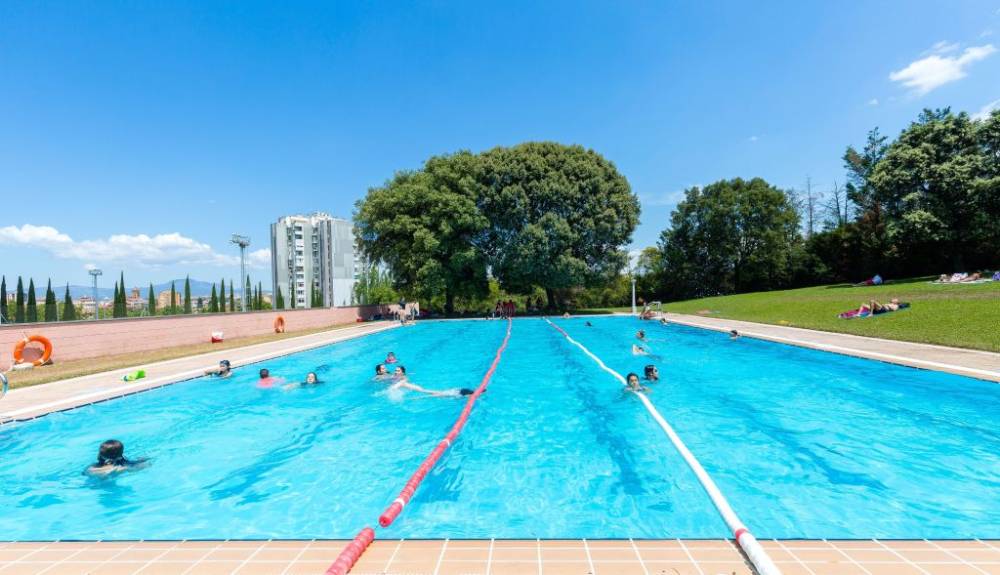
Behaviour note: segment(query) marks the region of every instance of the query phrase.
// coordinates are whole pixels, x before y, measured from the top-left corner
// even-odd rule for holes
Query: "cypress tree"
[[[212,286],[209,303],[209,313],[217,313],[219,310],[219,305],[216,288],[216,286],[213,282]]]
[[[73,321],[77,319],[75,306],[71,297],[68,283],[67,282],[64,297],[62,317],[63,321]]]
[[[252,301],[252,295],[253,291],[249,276],[249,274],[245,279],[244,289],[242,297],[245,306],[247,310],[253,310],[254,308]]]
[[[280,286],[277,286],[275,304],[276,309],[283,310],[284,308],[284,300]]]
[[[150,316],[156,315],[156,309],[157,305],[156,298],[154,292],[154,288],[152,283],[149,284],[148,293],[147,310]]]
[[[127,306],[125,285],[124,281],[123,272],[122,270],[120,277],[120,289],[118,306],[119,308],[119,313],[118,317],[127,317]]]
[[[54,322],[58,321],[57,310],[57,303],[55,295],[51,287],[51,279],[49,279],[47,284],[44,314],[44,320],[47,322]]]
[[[224,279],[222,279],[220,285],[220,296],[219,311],[225,314],[226,310],[226,288]]]
[[[119,290],[117,282],[115,282],[114,287],[114,292],[112,310],[112,318],[119,318]]]
[[[5,276],[0,279],[0,324],[5,323],[9,323],[11,319],[8,314],[7,294]]]
[[[231,279],[229,289],[229,305],[230,311],[236,311],[235,301],[234,294],[234,283]]]
[[[176,306],[177,295],[175,287],[175,283],[173,280],[171,283],[170,301],[169,308],[169,314],[173,315],[177,313],[177,304]]]
[[[25,296],[22,279],[19,275],[16,292],[15,307],[15,323],[24,323],[26,318],[25,309]]]
[[[257,305],[259,310],[263,310],[263,300],[262,283],[259,281],[257,289]]]
[[[33,279],[30,278],[29,281],[27,307],[26,311],[27,315],[26,321],[29,323],[34,323],[38,321],[38,314],[36,297]]]
[[[184,307],[184,314],[192,314],[192,309],[191,292],[189,275],[185,278],[184,295],[184,299],[183,303]]]

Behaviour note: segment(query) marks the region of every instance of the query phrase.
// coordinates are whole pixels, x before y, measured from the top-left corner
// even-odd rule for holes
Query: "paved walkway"
[[[669,322],[726,332],[736,328],[743,335],[792,345],[833,352],[920,368],[942,371],[996,382],[1000,382],[1000,354],[990,352],[874,338],[845,334],[727,319],[670,313],[664,313]]]
[[[396,327],[395,322],[374,322],[270,342],[186,357],[95,374],[50,383],[11,390],[0,402],[0,424],[16,420],[29,419],[43,414],[72,408],[147,390],[200,376],[210,367],[215,367],[221,359],[229,359],[233,368],[252,363],[345,340]],[[148,377],[133,383],[123,383],[122,377],[139,368],[145,369]]]
[[[730,540],[379,540],[373,543],[352,571],[354,575],[752,575],[753,571]],[[0,543],[0,575],[225,575],[321,575],[335,559],[347,541],[318,540],[314,541],[201,541]],[[1000,541],[765,540],[761,542],[784,575],[1000,575]]]

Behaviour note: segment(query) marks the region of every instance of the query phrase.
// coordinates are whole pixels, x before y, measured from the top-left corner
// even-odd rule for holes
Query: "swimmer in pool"
[[[264,368],[259,371],[259,378],[257,383],[257,387],[263,389],[273,388],[277,384],[281,383],[284,379],[271,377],[268,369]]]
[[[388,353],[385,360],[384,361],[385,364],[392,364],[397,363],[397,359],[394,353],[395,352],[388,352]]]
[[[585,324],[586,327],[593,327],[592,323],[590,321],[586,321]]]
[[[636,338],[641,341],[645,342],[646,340],[646,336],[644,330],[639,329],[636,334]]]
[[[375,368],[375,380],[381,380],[390,378],[391,376],[384,364],[378,364]]]
[[[392,379],[394,383],[390,386],[389,391],[406,389],[423,393],[433,397],[452,397],[470,395],[474,393],[474,390],[463,388],[457,390],[437,391],[429,390],[416,385],[409,382],[406,374],[406,370],[405,366],[400,365],[395,368]]]
[[[149,460],[142,458],[135,461],[124,458],[124,444],[116,439],[111,439],[104,442],[100,445],[97,462],[86,469],[87,473],[94,475],[99,475],[103,476],[133,469],[138,469],[145,466]]]
[[[634,373],[630,373],[626,376],[627,386],[627,390],[633,392],[648,392],[649,389],[641,385],[639,379],[638,375]]]
[[[317,385],[322,383],[318,378],[315,372],[309,372],[303,382],[291,383],[286,385],[283,389],[287,390],[292,389],[298,387],[309,387]]]
[[[732,340],[738,339],[740,336],[739,332],[734,329],[729,332],[730,338]]]
[[[217,368],[211,368],[205,371],[205,375],[209,375],[222,378],[228,378],[231,374],[231,368],[229,360],[221,360]]]
[[[651,382],[659,382],[659,373],[657,367],[651,364],[645,366],[644,371],[644,380]]]

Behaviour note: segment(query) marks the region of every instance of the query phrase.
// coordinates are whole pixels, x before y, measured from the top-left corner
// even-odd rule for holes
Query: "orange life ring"
[[[15,364],[23,362],[23,353],[27,344],[31,342],[36,342],[43,345],[43,353],[41,357],[32,362],[34,366],[40,366],[46,364],[50,360],[53,350],[52,342],[46,337],[39,335],[33,335],[24,338],[16,344],[13,354]]]
[[[275,333],[285,333],[285,321],[283,317],[279,315],[274,321],[274,329]]]

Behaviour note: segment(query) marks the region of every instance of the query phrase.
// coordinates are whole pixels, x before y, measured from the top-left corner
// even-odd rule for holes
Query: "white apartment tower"
[[[356,280],[357,259],[352,225],[350,221],[332,217],[324,213],[318,212],[307,216],[297,215],[281,217],[271,225],[272,278],[276,296],[279,286],[286,308],[311,308],[313,289],[325,307],[350,305]]]

